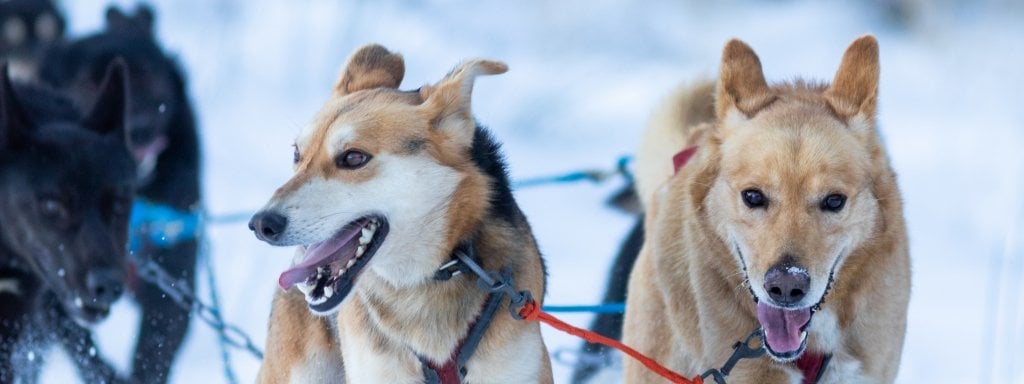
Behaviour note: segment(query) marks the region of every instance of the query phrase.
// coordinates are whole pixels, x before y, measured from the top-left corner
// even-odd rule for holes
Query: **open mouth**
[[[780,308],[769,304],[764,300],[757,300],[757,314],[758,320],[764,332],[766,350],[770,356],[779,361],[791,361],[800,356],[806,348],[807,342],[807,333],[813,314],[813,307],[809,307],[797,309]]]
[[[336,309],[350,292],[358,276],[372,258],[389,231],[387,221],[377,216],[368,216],[356,220],[346,225],[330,239],[322,242],[307,245],[301,259],[296,261],[292,267],[282,273],[279,278],[279,284],[284,290],[294,286],[304,293],[308,305],[314,313],[327,314]]]

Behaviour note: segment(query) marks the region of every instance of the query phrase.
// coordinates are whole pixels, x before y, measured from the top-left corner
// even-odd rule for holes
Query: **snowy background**
[[[744,39],[760,54],[769,81],[798,75],[830,80],[848,43],[862,34],[873,33],[880,39],[882,66],[880,122],[905,197],[914,269],[909,329],[899,379],[903,383],[938,382],[1024,383],[1024,101],[1024,3],[1008,1],[903,1],[906,12],[893,12],[884,0],[856,2],[766,1],[647,1],[641,6],[593,0],[489,2],[331,1],[164,0],[155,2],[159,39],[184,63],[199,116],[205,156],[205,201],[212,214],[254,211],[289,177],[292,139],[327,97],[339,68],[354,48],[375,41],[403,54],[407,60],[406,90],[436,81],[460,60],[471,57],[499,58],[511,65],[508,74],[479,79],[474,94],[475,114],[503,140],[514,178],[548,175],[584,168],[611,168],[618,157],[631,152],[653,106],[679,82],[716,73],[721,47],[730,36]],[[604,205],[621,180],[599,185],[585,183],[522,189],[516,193],[533,226],[550,269],[547,304],[589,304],[600,300],[607,268],[633,219]],[[251,334],[262,348],[276,275],[288,265],[292,251],[259,243],[242,223],[210,226],[210,245],[225,317]],[[224,383],[215,333],[196,319],[172,376],[175,383]],[[98,327],[103,353],[125,369],[139,314],[131,303],[122,299],[109,319]],[[73,37],[99,29],[106,2],[68,0],[63,2]],[[43,383],[72,383],[78,380],[62,351],[51,350]],[[232,360],[240,382],[253,382],[260,362],[237,350]],[[578,347],[579,341],[545,328],[546,344],[553,350]],[[556,364],[556,382],[568,382],[569,368]],[[576,325],[589,325],[589,315],[563,316]]]

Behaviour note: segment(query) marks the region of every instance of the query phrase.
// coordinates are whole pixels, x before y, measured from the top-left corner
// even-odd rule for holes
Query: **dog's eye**
[[[371,158],[370,154],[357,150],[348,150],[335,159],[336,167],[344,169],[356,169],[361,167],[367,163]]]
[[[846,200],[846,196],[839,194],[830,194],[823,199],[821,203],[821,209],[826,211],[835,212],[842,210],[845,205]]]
[[[766,197],[760,190],[754,189],[748,189],[741,192],[741,196],[744,202],[748,207],[752,209],[757,208],[762,208],[766,207],[768,202]]]
[[[52,219],[62,219],[68,217],[68,210],[65,203],[56,198],[50,197],[43,197],[40,202],[40,208],[43,215]]]

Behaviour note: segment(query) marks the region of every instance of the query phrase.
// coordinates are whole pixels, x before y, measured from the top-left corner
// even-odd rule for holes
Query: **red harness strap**
[[[681,168],[686,164],[695,153],[699,147],[694,146],[685,149],[675,154],[672,159],[675,173],[678,173]]]
[[[831,354],[827,355],[815,352],[806,351],[801,357],[796,360],[795,364],[801,371],[803,375],[802,384],[813,384],[818,382],[822,376],[828,363],[831,358]]]
[[[450,357],[443,365],[439,366],[433,362],[427,359],[423,359],[424,364],[437,375],[438,384],[460,384],[461,380],[456,363],[458,358],[458,354],[465,344],[465,337],[464,337],[452,352]],[[471,329],[477,324],[475,319],[468,329]]]

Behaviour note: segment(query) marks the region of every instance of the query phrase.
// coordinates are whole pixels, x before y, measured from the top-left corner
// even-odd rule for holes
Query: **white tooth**
[[[373,234],[373,231],[369,229],[365,228],[361,230],[361,235],[359,239],[360,244],[368,244],[372,238]]]
[[[313,290],[314,286],[303,282],[296,285],[296,286],[303,294],[307,295]]]
[[[333,288],[331,287],[325,287],[324,290],[324,298],[328,298],[332,296],[334,292]]]
[[[801,341],[803,341],[807,339],[808,333],[806,331],[802,331],[801,334]]]
[[[356,262],[356,260],[354,259],[350,259],[347,263],[345,269],[351,268]]]
[[[363,245],[360,245],[357,249],[356,253],[356,257],[359,257],[363,255],[366,249],[367,248]]]

